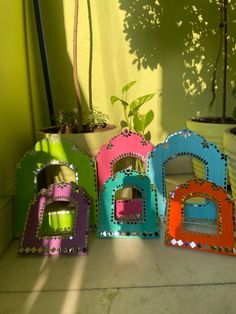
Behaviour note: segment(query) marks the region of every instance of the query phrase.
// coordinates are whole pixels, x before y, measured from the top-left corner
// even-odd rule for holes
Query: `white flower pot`
[[[227,124],[207,123],[195,121],[191,120],[187,120],[186,124],[187,128],[199,134],[204,137],[207,141],[211,142],[217,145],[220,150],[224,152],[223,140],[223,136],[224,130],[225,130],[231,127],[236,127],[236,124]],[[199,161],[195,159],[193,159],[193,163],[195,174],[197,177],[201,178],[205,178],[205,168],[203,164]]]
[[[51,137],[57,137],[68,140],[72,142],[77,145],[80,149],[84,150],[91,157],[95,157],[98,152],[100,149],[101,145],[108,143],[111,138],[117,135],[118,135],[121,130],[120,127],[116,127],[113,125],[109,125],[105,128],[103,128],[95,129],[94,132],[81,133],[69,134],[65,134],[51,133],[46,131],[47,130],[46,128],[44,133],[43,131],[42,131],[37,134],[37,140],[41,140],[46,137],[46,138]],[[49,127],[48,130],[50,129]]]

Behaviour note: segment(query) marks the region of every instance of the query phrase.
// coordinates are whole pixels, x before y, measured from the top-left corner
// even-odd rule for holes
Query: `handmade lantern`
[[[148,155],[147,166],[147,174],[150,178],[152,183],[156,184],[158,195],[158,209],[161,219],[165,219],[166,201],[165,170],[167,162],[179,156],[186,156],[186,155],[199,160],[205,165],[206,171],[206,179],[211,181],[220,186],[226,188],[227,184],[227,157],[212,143],[208,142],[201,136],[187,129],[183,129],[167,137],[164,143],[157,145],[152,152]],[[190,219],[206,219],[215,220],[216,218],[215,209],[211,202],[206,201],[199,206],[199,204],[189,203],[186,207],[186,216]]]
[[[18,236],[22,234],[26,214],[29,203],[35,194],[36,196],[38,192],[37,184],[38,186],[38,174],[49,166],[55,165],[66,166],[73,170],[75,174],[75,183],[81,185],[92,200],[91,204],[90,225],[96,225],[96,220],[95,220],[98,202],[97,195],[96,166],[95,161],[90,159],[90,158],[86,153],[81,150],[79,150],[77,146],[69,141],[63,140],[57,134],[56,136],[48,138],[38,142],[33,150],[25,154],[17,166],[16,173],[16,190],[15,213],[15,235]]]
[[[135,237],[148,238],[159,237],[158,217],[157,208],[157,198],[155,186],[150,183],[150,179],[145,175],[133,170],[128,169],[115,173],[115,176],[110,177],[102,187],[100,191],[100,200],[99,202],[100,208],[98,220],[98,226],[97,233],[98,237],[108,237],[112,238],[119,237]],[[134,187],[140,191],[142,195],[142,206],[139,211],[140,215],[135,217],[132,214],[123,216],[123,219],[116,214],[116,207],[115,196],[116,192],[125,187]],[[137,204],[133,203],[132,207],[135,206],[140,206],[139,201]]]
[[[37,197],[32,200],[26,217],[24,231],[20,244],[18,253],[21,255],[87,255],[88,226],[88,222],[90,201],[83,190],[71,183],[59,183],[50,185],[47,190],[42,190]],[[74,204],[75,212],[74,221],[72,230],[59,230],[58,236],[55,231],[53,234],[45,234],[45,230],[42,226],[46,206],[55,202],[62,202]]]
[[[146,171],[146,158],[148,153],[152,151],[153,145],[138,134],[125,129],[122,133],[115,137],[110,140],[108,144],[102,146],[97,156],[96,155],[97,166],[98,186],[99,190],[104,183],[112,176],[115,174],[115,165],[124,158],[131,157],[137,160],[136,164],[141,163],[143,168],[144,172]],[[121,199],[117,200],[116,208],[116,212],[117,216],[128,216],[132,213],[137,216],[140,215],[140,210],[142,202],[141,198],[132,199],[128,200],[123,200],[121,196]],[[127,167],[132,168],[132,165],[128,163],[123,168],[118,170],[123,170]],[[131,208],[136,208],[132,212]],[[134,170],[140,170],[139,168]]]
[[[218,186],[211,182],[201,179],[195,179],[178,186],[175,191],[171,194],[169,202],[169,207],[167,211],[166,221],[165,242],[166,245],[205,251],[229,255],[236,255],[236,250],[234,240],[234,200],[226,193],[222,187]],[[188,199],[193,197],[204,197],[212,201],[217,206],[217,221],[216,219],[217,229],[215,234],[205,232],[192,231],[184,229],[184,218],[185,206]]]

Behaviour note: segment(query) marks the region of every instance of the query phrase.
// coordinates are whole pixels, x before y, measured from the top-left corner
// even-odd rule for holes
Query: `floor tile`
[[[236,283],[236,265],[234,257],[219,255],[212,253],[198,252],[186,249],[166,247],[163,243],[163,239],[141,240],[143,239],[96,239],[94,234],[90,234],[89,256],[71,257],[64,256],[54,257],[23,257],[17,255],[17,251],[18,241],[14,241],[8,251],[0,260],[0,271],[1,281],[0,292],[13,291],[29,292],[28,291],[80,289],[111,288],[148,286],[179,285],[193,284]]]
[[[78,291],[45,292],[17,293],[0,294],[1,307],[0,314],[39,314],[43,313],[48,314],[50,313],[63,314],[126,314],[124,313],[135,314],[153,313],[164,314],[197,314],[201,313],[214,314],[220,314],[224,313],[231,314],[235,314],[235,285],[219,285],[215,286],[208,285],[204,286],[168,287],[144,288],[131,288],[109,289]]]

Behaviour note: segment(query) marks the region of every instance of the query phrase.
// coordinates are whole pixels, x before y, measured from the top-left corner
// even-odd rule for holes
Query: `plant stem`
[[[145,172],[145,165],[142,160],[141,160],[137,158],[135,159],[134,160],[134,165],[133,169],[138,171],[144,174]]]
[[[74,22],[73,41],[73,75],[75,91],[76,93],[77,105],[78,113],[77,111],[78,128],[78,132],[82,132],[82,127],[83,121],[82,110],[81,93],[78,78],[78,74],[77,55],[77,42],[78,28],[78,24],[79,4],[79,0],[74,0]]]
[[[223,0],[223,22],[224,28],[223,26],[224,45],[223,53],[224,63],[223,82],[223,90],[222,109],[222,123],[225,123],[226,117],[226,111],[227,93],[227,68],[228,64],[227,63],[228,45],[228,36],[227,17],[227,12],[228,0]]]
[[[90,37],[90,44],[89,61],[89,80],[88,84],[89,98],[89,108],[92,113],[93,111],[93,107],[92,90],[92,81],[93,63],[93,33],[92,16],[90,0],[87,0],[88,14],[89,27]]]
[[[131,122],[131,118],[130,116],[130,120],[127,114],[127,110],[125,106],[124,107],[124,113],[127,124],[127,126],[131,132],[132,130],[133,132]],[[123,93],[122,94],[122,100],[126,101],[127,103],[127,92]]]
[[[223,7],[224,3],[222,2],[225,0],[221,0],[222,3],[220,5],[220,22],[219,26],[220,32],[220,38],[218,50],[215,63],[213,72],[212,77],[211,88],[212,94],[212,98],[209,104],[209,110],[211,109],[214,103],[216,96],[216,75],[218,67],[221,54],[222,50],[223,40],[224,32],[223,34],[224,16]]]
[[[131,126],[129,122],[129,119],[127,114],[127,110],[125,106],[124,107],[124,113],[128,128],[132,131]]]

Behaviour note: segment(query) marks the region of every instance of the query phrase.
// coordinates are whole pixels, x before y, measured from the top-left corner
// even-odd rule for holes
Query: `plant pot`
[[[234,199],[236,199],[236,127],[232,128],[232,127],[225,130],[224,129],[223,142],[226,155],[227,153],[228,159],[229,178],[230,182],[233,196]]]
[[[224,152],[223,141],[223,136],[224,130],[225,130],[231,127],[231,128],[235,126],[236,128],[236,123],[234,124],[211,123],[195,121],[191,119],[189,119],[186,124],[187,128],[199,134],[204,137],[207,141],[211,142],[218,146],[219,149]],[[193,158],[193,164],[194,170],[196,177],[203,178],[205,178],[205,168],[201,162],[196,159]]]
[[[40,131],[37,135],[37,140],[41,140],[46,137],[47,138],[52,136],[55,137],[59,137],[70,141],[77,145],[80,149],[84,150],[90,157],[95,157],[99,150],[101,146],[102,145],[108,142],[109,140],[120,132],[120,128],[113,125],[107,125],[107,127],[103,128],[98,128],[94,130],[94,132],[66,134],[58,133],[54,132],[56,131],[56,127],[51,127],[40,130]]]

